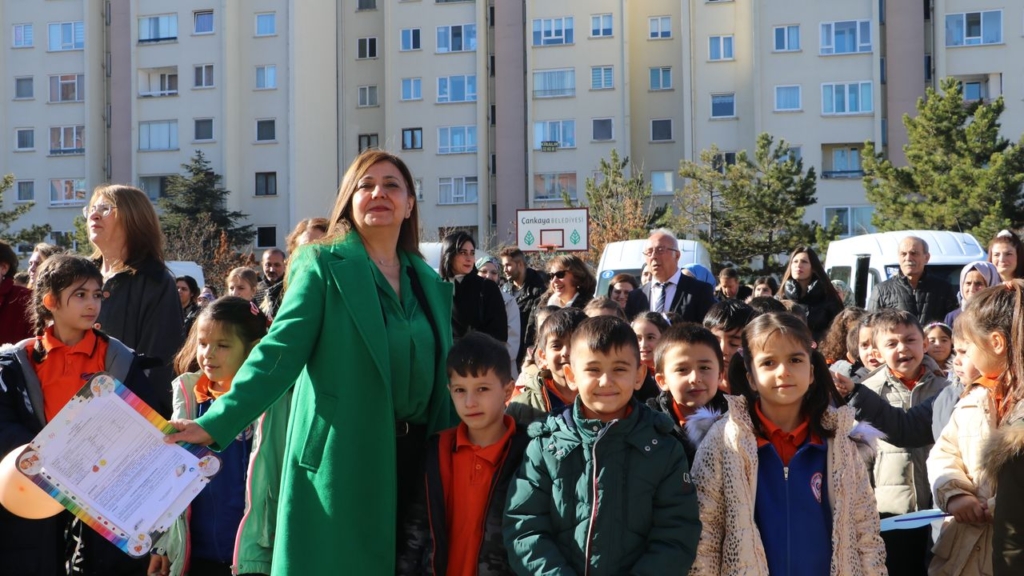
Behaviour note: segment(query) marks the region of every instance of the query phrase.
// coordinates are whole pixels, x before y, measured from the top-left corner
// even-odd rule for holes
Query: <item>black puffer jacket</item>
[[[883,282],[874,287],[868,309],[872,312],[887,308],[893,308],[903,310],[917,316],[922,326],[935,322],[942,322],[947,314],[959,306],[956,295],[956,291],[950,284],[939,277],[931,275],[926,272],[919,281],[916,289],[911,286],[905,275],[901,274]]]
[[[453,336],[457,339],[472,331],[483,332],[493,337],[503,344],[508,341],[508,326],[504,303],[500,289],[496,284],[479,277],[475,269],[458,281],[454,282],[455,288],[452,315]]]
[[[537,328],[533,323],[533,314],[540,302],[541,297],[547,290],[548,279],[544,273],[527,267],[523,288],[518,293],[513,295],[520,310],[521,334],[520,350],[517,356],[517,364],[521,366],[525,357],[525,352],[529,347],[534,345]],[[511,294],[513,290],[512,281],[507,281],[501,289]]]
[[[663,391],[657,397],[646,400],[646,405],[653,410],[667,415],[673,421],[673,429],[671,433],[682,445],[686,453],[688,465],[692,468],[698,445],[693,442],[680,425],[671,406],[674,401],[669,391]],[[704,408],[723,414],[728,411],[728,404],[723,393],[719,390]]]
[[[815,340],[820,342],[830,327],[834,318],[843,310],[844,306],[841,300],[832,296],[820,280],[814,277],[805,293],[799,283],[792,279],[787,280],[783,288],[783,298],[798,303],[808,308],[808,324],[814,336]]]

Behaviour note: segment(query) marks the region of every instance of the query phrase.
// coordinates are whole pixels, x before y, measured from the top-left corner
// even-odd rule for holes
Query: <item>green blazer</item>
[[[358,234],[352,233],[331,245],[313,245],[298,251],[288,273],[288,289],[268,334],[254,349],[235,377],[231,390],[197,421],[214,439],[214,448],[225,445],[295,384],[287,439],[272,573],[301,575],[345,573],[375,575],[394,574],[396,541],[396,461],[394,412],[391,393],[389,352],[383,336],[386,330],[367,254]],[[450,320],[454,289],[419,258],[412,257],[414,271],[419,277],[442,339],[442,351],[445,357],[452,341]],[[452,426],[458,420],[448,393],[444,359],[438,362],[434,374],[422,374],[423,386],[432,386],[428,427],[430,433]]]

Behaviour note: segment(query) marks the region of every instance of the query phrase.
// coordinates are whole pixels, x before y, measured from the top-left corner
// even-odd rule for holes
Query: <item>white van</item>
[[[425,260],[435,271],[439,271],[440,262],[441,260],[442,242],[420,242],[419,248]],[[476,252],[475,260],[486,257],[490,259],[491,255],[477,247]]]
[[[858,306],[863,306],[869,301],[873,286],[899,274],[898,244],[906,237],[915,236],[923,239],[928,245],[931,256],[926,269],[928,274],[943,277],[959,291],[959,274],[965,265],[973,261],[982,261],[988,258],[982,245],[971,234],[943,231],[909,230],[861,235],[830,242],[824,264],[826,271],[831,279],[844,281],[853,289]]]
[[[634,275],[639,281],[641,271],[646,261],[642,253],[648,239],[638,239],[608,243],[605,247],[599,263],[597,275],[598,284],[595,292],[595,296],[607,295],[610,281],[616,274],[627,273]],[[711,270],[711,261],[709,251],[697,241],[680,239],[678,242],[681,253],[679,263],[680,267],[690,264],[700,264]]]
[[[201,291],[205,283],[205,279],[203,270],[201,266],[195,262],[191,261],[167,261],[165,264],[175,278],[183,276],[190,276],[195,279]]]

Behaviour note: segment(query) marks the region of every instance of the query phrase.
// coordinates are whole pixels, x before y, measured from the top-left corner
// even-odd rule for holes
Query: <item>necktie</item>
[[[668,282],[664,283],[659,282],[655,282],[655,286],[660,290],[659,294],[654,311],[658,313],[664,313],[666,304],[667,288],[671,283]]]

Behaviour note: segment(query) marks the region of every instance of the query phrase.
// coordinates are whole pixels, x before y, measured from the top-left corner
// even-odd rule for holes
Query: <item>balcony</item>
[[[863,178],[864,174],[864,170],[828,170],[820,172],[823,179],[854,179]]]
[[[533,90],[533,97],[538,99],[547,98],[575,97],[575,87],[567,87],[569,88],[549,89],[537,89]]]
[[[49,156],[58,156],[79,155],[83,155],[85,152],[84,146],[80,148],[59,148],[55,149],[51,148],[49,151]]]

